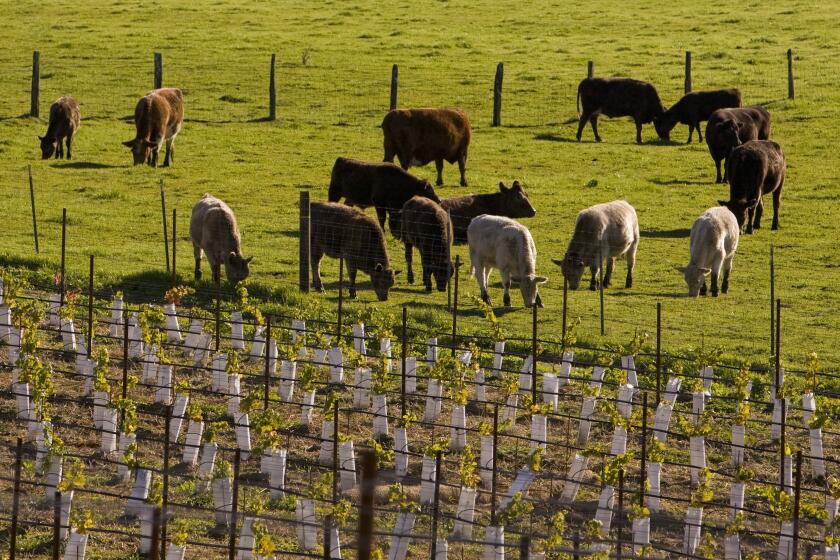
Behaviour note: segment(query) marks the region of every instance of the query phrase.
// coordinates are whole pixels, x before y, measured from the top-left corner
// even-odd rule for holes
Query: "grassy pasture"
[[[603,1],[596,4],[454,1],[414,3],[344,2],[154,2],[141,5],[81,0],[71,9],[61,2],[13,3],[4,7],[7,24],[0,40],[0,192],[4,228],[0,250],[0,266],[20,266],[51,276],[58,267],[61,207],[68,209],[68,270],[81,286],[89,254],[96,254],[99,285],[160,279],[164,263],[157,182],[165,179],[168,205],[179,212],[178,273],[188,281],[193,267],[186,219],[193,203],[206,191],[224,198],[238,214],[246,254],[254,255],[253,280],[270,300],[289,306],[307,303],[297,295],[297,203],[299,190],[310,190],[313,200],[325,199],[332,161],[340,155],[376,160],[382,156],[380,121],[388,107],[390,64],[400,64],[399,106],[459,105],[468,111],[474,126],[466,189],[457,186],[457,169],[446,166],[444,196],[493,190],[500,180],[523,179],[538,214],[527,222],[539,250],[539,271],[552,279],[544,289],[540,332],[559,333],[562,282],[560,272],[548,259],[563,255],[577,211],[592,204],[624,197],[637,208],[642,230],[634,289],[606,291],[607,342],[627,342],[635,329],[655,330],[655,302],[663,302],[666,350],[710,343],[763,363],[768,350],[768,253],[771,242],[776,248],[777,295],[783,299],[783,355],[797,366],[809,351],[819,352],[825,368],[834,368],[840,353],[831,336],[840,310],[840,267],[836,258],[837,156],[827,136],[838,115],[836,22],[840,4],[797,2],[703,5],[683,0],[665,3]],[[635,145],[632,122],[601,119],[602,144],[595,144],[589,128],[576,144],[575,89],[591,58],[597,75],[625,75],[654,82],[666,106],[682,95],[684,50],[692,50],[694,89],[739,86],[747,104],[763,103],[773,115],[773,137],[787,153],[788,167],[779,232],[769,232],[769,217],[758,234],[742,237],[727,297],[690,300],[676,266],[687,263],[689,229],[694,218],[728,194],[714,183],[714,168],[704,144],[683,145],[688,130],[681,126],[672,133],[673,145],[657,142],[652,127],[644,127],[644,145]],[[119,143],[134,135],[130,117],[137,99],[152,87],[152,52],[164,53],[164,84],[185,89],[187,118],[172,169],[133,168],[128,150]],[[40,161],[36,134],[43,134],[50,101],[69,92],[81,102],[83,121],[71,161]],[[436,329],[446,323],[445,299],[400,279],[385,310],[395,313],[404,302],[417,319]],[[570,294],[570,314],[582,317],[581,336],[598,344],[598,295],[585,291]],[[28,118],[31,52],[41,50],[41,119]],[[500,60],[505,63],[503,127],[491,129],[493,71]],[[32,162],[41,237],[41,256],[34,257],[25,166]],[[270,53],[277,52],[278,121],[265,122]],[[499,313],[509,333],[529,332],[530,312],[519,308]],[[794,48],[797,98],[787,101],[785,50]],[[461,305],[465,330],[478,327],[478,312],[465,296]],[[478,293],[464,266],[460,280],[464,296]],[[351,309],[375,302],[372,291],[362,289]],[[389,238],[392,261],[402,269],[402,247]],[[337,262],[322,266],[328,287],[337,279]],[[313,298],[333,307],[335,290]],[[413,172],[433,179],[433,165]],[[497,275],[490,295],[501,302]]]

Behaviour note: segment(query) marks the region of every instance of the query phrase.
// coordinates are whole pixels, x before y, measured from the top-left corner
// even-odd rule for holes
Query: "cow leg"
[[[636,119],[635,123],[636,129],[636,140],[637,144],[641,144],[642,142],[641,131],[642,133],[642,123]]]
[[[407,170],[409,169],[411,163],[411,159],[410,155],[404,155],[397,152],[397,158],[402,169]]]
[[[582,132],[585,125],[589,120],[591,114],[584,112],[580,117],[578,130],[576,136],[577,141],[580,141],[582,136]]]
[[[703,141],[702,133],[700,125],[700,120],[695,123],[696,130],[697,128],[698,138],[698,143],[702,143]]]
[[[511,306],[510,293],[510,289],[511,281],[509,272],[500,269],[500,273],[503,287],[503,304],[506,308]]]
[[[310,258],[311,260],[310,264],[312,272],[313,288],[320,292],[324,292],[324,288],[322,282],[320,274],[320,263],[323,255],[318,251],[313,251],[313,252]]]
[[[783,181],[773,193],[773,211],[774,211],[771,229],[774,230],[779,230],[779,214],[780,200],[783,183]]]
[[[749,208],[748,211],[747,221],[745,233],[749,234],[753,234],[753,220],[755,208]]]
[[[718,289],[718,282],[723,263],[723,259],[720,255],[714,259],[712,263],[710,276],[711,284],[711,293],[713,297],[718,297],[719,290]]]
[[[596,142],[601,142],[601,138],[599,134],[597,129],[599,113],[595,112],[590,118],[590,123],[593,130],[594,135]]]
[[[387,209],[383,207],[376,206],[376,211],[379,223],[384,233],[387,214]]]
[[[151,149],[149,164],[151,167],[156,168],[158,164],[158,153],[159,151],[157,146]]]
[[[707,294],[707,288],[705,279],[704,277],[703,283],[700,289],[699,294],[699,295],[704,296],[708,295]]]
[[[608,288],[611,282],[611,278],[613,271],[615,263],[615,259],[611,257],[606,259],[606,268],[604,278],[604,288]]]
[[[638,244],[638,239],[633,242],[626,255],[627,263],[627,272],[625,286],[626,289],[632,288],[633,282],[633,272],[635,265],[636,255]]]
[[[754,217],[754,226],[753,224],[754,229],[760,229],[760,224],[763,213],[763,200],[759,198],[758,204],[756,205]]]
[[[468,186],[467,182],[465,178],[465,171],[467,155],[466,152],[459,157],[458,162],[459,169],[460,173],[460,186]]]
[[[719,184],[724,182],[723,177],[721,171],[721,161],[716,159],[715,158],[716,171],[717,173],[715,182]]]
[[[349,285],[348,294],[351,299],[357,299],[356,284],[356,278],[357,268],[351,264],[349,260],[345,259],[347,266],[348,271]]]
[[[475,268],[475,276],[479,287],[482,300],[488,305],[492,305],[489,295],[487,291],[487,281],[488,277],[489,269],[480,266]]]
[[[426,292],[432,292],[432,263],[427,261],[427,255],[421,254],[421,259],[424,288]]]
[[[728,258],[724,259],[723,264],[723,278],[721,287],[721,291],[724,295],[728,292],[729,284],[729,278],[732,266],[732,263],[734,255],[730,255]]]
[[[413,246],[407,242],[405,242],[404,247],[405,254],[405,258],[407,265],[407,280],[409,284],[414,284],[413,262]]]
[[[193,243],[195,264],[194,275],[195,279],[200,279],[202,275],[200,266],[201,254],[201,248],[197,244]]]
[[[163,167],[169,167],[170,163],[174,161],[172,150],[174,138],[171,138],[166,141],[166,152],[164,160]]]
[[[61,159],[63,156],[63,147],[62,142],[59,138],[57,141],[55,156],[55,159]]]
[[[67,136],[66,141],[67,155],[67,159],[70,160],[72,159],[72,136]]]
[[[690,144],[692,140],[694,128],[694,124],[693,123],[689,123],[689,135],[688,139],[686,143]],[[699,133],[699,129],[698,127],[698,131]]]
[[[590,267],[591,273],[590,290],[594,291],[598,288],[597,277],[599,267],[597,264],[591,264]]]
[[[443,161],[444,160],[440,159],[435,160],[435,164],[437,172],[436,186],[442,186],[443,184],[442,174],[443,168]]]

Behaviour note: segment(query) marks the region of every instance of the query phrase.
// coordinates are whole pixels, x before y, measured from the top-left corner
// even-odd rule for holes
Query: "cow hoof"
[[[503,299],[503,303],[504,307],[511,307],[511,302],[510,297],[504,297]]]
[[[194,276],[196,280],[200,280],[202,276],[202,274],[200,270],[196,270],[198,271],[195,271]]]
[[[431,293],[433,289],[431,285],[427,285],[424,287],[424,291],[427,293]]]
[[[718,297],[718,292],[716,291],[712,291],[712,297]]]
[[[723,294],[727,294],[728,292],[728,286],[726,286],[721,288],[721,293]]]
[[[779,229],[779,225],[778,224],[774,224],[771,226],[771,230],[774,231]]]
[[[349,298],[353,300],[356,300],[357,298],[357,294],[355,290],[351,290],[350,292],[349,290]]]
[[[602,142],[602,139],[600,137],[597,137],[595,138],[596,142],[600,142],[598,143]]]
[[[415,281],[413,274],[409,274],[408,276],[407,274],[407,282],[410,284],[414,284],[414,279]]]
[[[699,291],[699,295],[705,296],[707,293],[707,289],[705,285],[703,285]]]
[[[596,283],[595,285],[594,283],[589,285],[591,286],[589,287],[590,291],[596,291],[597,289]]]
[[[632,283],[631,281],[627,281],[625,285],[625,289],[629,289],[632,288]]]
[[[463,180],[460,183],[461,186],[465,187],[469,186],[468,185],[467,181]]]

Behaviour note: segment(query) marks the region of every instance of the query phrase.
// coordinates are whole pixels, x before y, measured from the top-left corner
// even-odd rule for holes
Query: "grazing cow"
[[[591,273],[590,290],[595,290],[602,259],[608,260],[603,282],[605,288],[609,286],[616,258],[626,255],[627,265],[626,288],[632,288],[632,276],[639,239],[639,228],[636,213],[633,207],[625,201],[614,201],[608,203],[598,204],[581,211],[577,216],[574,233],[563,259],[552,259],[561,269],[568,282],[569,288],[574,290],[578,289],[585,266],[589,266]]]
[[[386,214],[390,215],[390,224],[392,232],[399,239],[399,213],[404,204],[414,196],[422,196],[437,202],[441,201],[428,181],[416,177],[392,163],[366,162],[340,157],[334,163],[328,195],[329,202],[339,202],[343,196],[347,205],[364,207],[375,206],[380,225],[384,231]]]
[[[56,159],[64,158],[63,142],[66,138],[67,160],[72,159],[72,141],[80,125],[80,110],[78,102],[72,96],[62,96],[53,103],[50,108],[48,128],[45,136],[39,136],[42,154],[42,159],[49,159],[54,153]]]
[[[350,282],[349,291],[350,298],[356,298],[355,282],[357,270],[370,274],[374,291],[380,301],[387,301],[389,289],[394,285],[396,272],[390,267],[383,231],[376,221],[358,209],[335,203],[311,203],[310,210],[311,230],[311,263],[314,288],[324,292],[320,274],[320,262],[324,254],[334,258],[343,258],[346,263]]]
[[[493,267],[500,271],[504,293],[504,307],[511,307],[509,288],[512,281],[519,283],[525,307],[543,306],[538,290],[538,285],[547,282],[547,278],[535,275],[536,263],[536,248],[529,230],[523,225],[509,218],[501,216],[481,215],[472,220],[468,228],[468,238],[471,263],[471,275],[476,277],[480,289],[482,300],[492,306],[487,290],[488,277]]]
[[[691,143],[695,127],[699,137],[698,141],[702,143],[703,139],[699,122],[708,120],[714,111],[723,108],[737,108],[741,106],[741,93],[737,88],[719,90],[691,92],[685,95],[675,104],[654,120],[654,125],[660,138],[667,140],[670,138],[670,132],[677,123],[689,125],[689,135],[687,143]]]
[[[688,266],[678,268],[683,274],[688,287],[689,296],[694,297],[701,295],[705,296],[707,292],[705,276],[711,274],[711,292],[713,297],[718,297],[718,279],[723,268],[723,278],[720,290],[725,295],[728,291],[730,271],[739,240],[739,228],[736,218],[726,207],[718,206],[709,209],[696,219],[691,229],[690,238],[690,260]]]
[[[502,216],[513,218],[527,218],[535,216],[536,211],[530,202],[526,192],[518,181],[514,181],[511,187],[507,187],[504,183],[500,182],[499,187],[499,192],[455,197],[441,200],[440,206],[449,213],[454,231],[454,244],[458,245],[467,243],[467,229],[472,219],[482,214]]]
[[[183,121],[183,95],[180,89],[174,88],[160,88],[152,91],[138,101],[135,111],[136,138],[122,143],[132,150],[134,165],[146,163],[153,167],[157,167],[159,151],[166,142],[166,151],[163,167],[169,166],[170,162],[174,162],[174,141],[181,128]]]
[[[243,258],[240,246],[240,235],[236,219],[230,207],[223,201],[206,193],[191,211],[190,236],[193,243],[195,262],[195,279],[201,279],[200,263],[202,250],[206,256],[211,269],[214,283],[220,281],[220,265],[224,264],[227,279],[233,284],[243,280],[249,275],[249,265],[253,257]]]
[[[642,124],[649,123],[662,114],[664,110],[656,89],[652,84],[628,78],[586,78],[580,82],[577,93],[578,111],[580,115],[579,125],[576,137],[580,142],[583,128],[588,120],[590,122],[596,141],[601,142],[597,129],[597,118],[602,113],[610,118],[625,116],[633,117],[636,127],[636,142],[641,143]]]
[[[751,234],[754,229],[759,229],[763,208],[762,195],[772,193],[774,213],[771,230],[777,230],[779,226],[779,208],[781,193],[785,178],[786,164],[782,149],[776,142],[764,140],[753,140],[742,144],[733,150],[727,161],[730,189],[730,201],[720,201],[721,205],[728,207],[736,217],[739,227],[746,223],[746,233]]]
[[[413,247],[417,247],[420,253],[423,270],[423,282],[426,292],[432,292],[432,276],[434,276],[438,291],[445,291],[448,282],[453,273],[453,267],[450,255],[453,236],[451,222],[446,212],[436,203],[424,197],[415,196],[405,203],[402,209],[402,239],[405,245],[405,254],[408,270],[407,274],[409,285],[414,283],[412,260]]]
[[[460,174],[460,184],[466,187],[465,168],[471,136],[471,125],[464,110],[456,108],[423,108],[421,109],[403,109],[390,111],[384,118],[381,125],[384,136],[384,161],[392,162],[397,157],[402,168],[407,170],[411,166],[424,166],[434,160],[437,170],[437,186],[443,185],[442,173],[444,159],[451,164],[458,163]]]
[[[721,162],[726,160],[734,148],[743,143],[752,140],[768,140],[770,135],[770,115],[763,107],[757,106],[740,108],[720,109],[710,115],[706,128],[706,142],[716,166],[716,183],[723,183],[728,177],[726,168],[722,176],[721,172]]]

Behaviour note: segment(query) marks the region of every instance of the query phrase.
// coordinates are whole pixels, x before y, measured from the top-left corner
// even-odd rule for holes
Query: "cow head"
[[[419,185],[415,194],[429,199],[439,204],[440,200],[431,184],[427,181],[423,181],[421,185]]]
[[[552,259],[552,262],[561,267],[561,271],[568,283],[568,287],[573,290],[577,290],[579,287],[581,278],[585,269],[584,261],[576,255],[569,253],[567,253],[562,260],[556,259]]]
[[[380,302],[381,301],[387,301],[390,288],[394,285],[397,272],[390,268],[385,268],[381,263],[378,263],[371,274],[371,278],[374,290]]]
[[[710,268],[699,267],[690,264],[686,267],[678,267],[678,270],[683,273],[688,289],[689,297],[697,297],[699,294],[701,289],[705,282],[705,276],[711,272]]]
[[[511,187],[507,187],[503,182],[500,182],[499,189],[503,196],[501,207],[506,217],[515,218],[529,218],[535,216],[536,211],[530,202],[526,192],[519,181],[514,181]]]
[[[446,291],[448,283],[454,273],[454,264],[450,261],[444,265],[436,267],[433,271],[433,273],[438,291],[442,292]]]
[[[676,124],[676,120],[666,112],[652,119],[656,131],[660,139],[666,141],[670,141],[670,133]]]
[[[754,209],[758,204],[760,200],[756,199],[748,200],[744,198],[727,201],[719,200],[719,204],[728,208],[735,216],[739,226],[742,227],[747,220],[749,210]]]
[[[153,145],[152,143],[145,139],[141,139],[135,138],[134,140],[122,142],[123,144],[131,149],[133,156],[134,165],[140,165],[145,163],[150,160],[151,149]]]
[[[512,276],[511,279],[519,284],[525,307],[530,308],[534,306],[538,296],[538,286],[548,281],[546,277],[530,274],[525,277],[520,277]]]
[[[53,156],[56,151],[58,146],[58,142],[56,138],[53,138],[38,136],[40,143],[42,154],[42,159],[48,159]]]
[[[224,260],[226,276],[231,284],[235,284],[246,279],[249,274],[249,265],[253,258],[253,257],[244,258],[244,257],[234,252],[230,252],[227,259]]]
[[[721,121],[716,124],[716,135],[722,145],[727,146],[729,152],[738,146],[742,144],[740,137],[740,129],[744,124],[730,119],[728,120]]]

